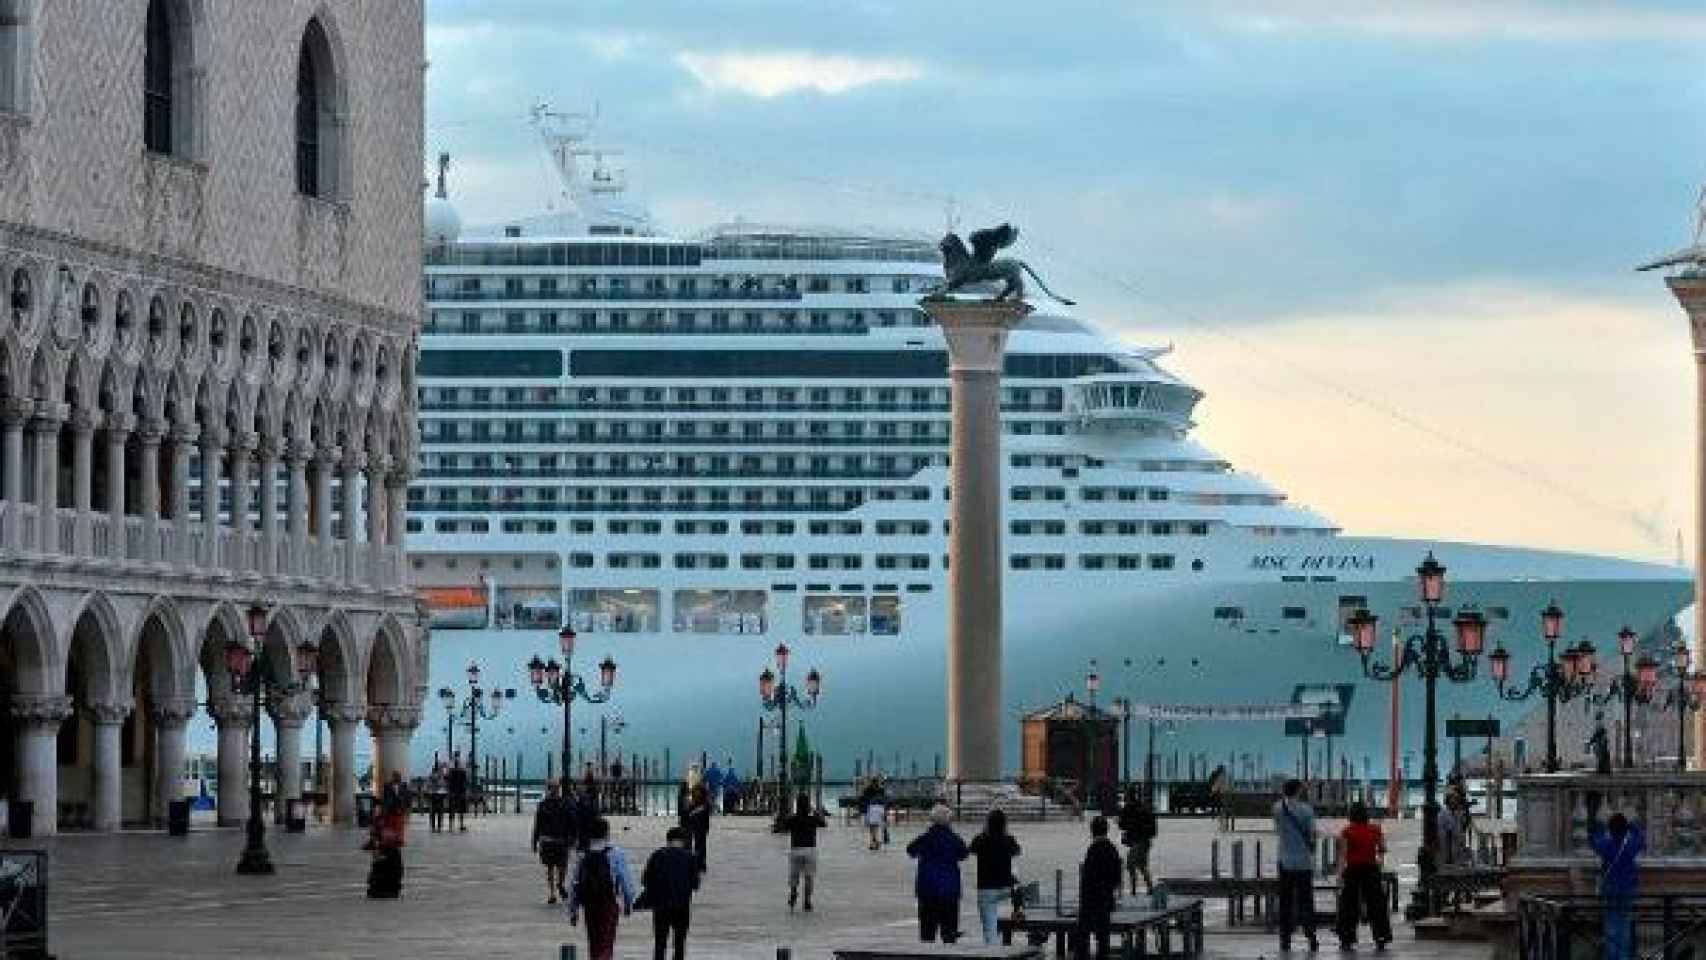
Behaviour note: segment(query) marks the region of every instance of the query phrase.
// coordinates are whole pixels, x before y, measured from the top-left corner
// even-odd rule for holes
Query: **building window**
[[[144,63],[144,134],[146,150],[170,155],[173,151],[173,88],[174,58],[172,24],[168,14],[166,0],[151,0],[147,9],[146,44]]]
[[[0,111],[23,113],[29,110],[32,42],[31,4],[20,0],[0,0]]]
[[[330,40],[317,17],[309,21],[304,31],[298,61],[296,119],[296,169],[298,192],[306,196],[336,200],[341,191],[338,173],[343,158],[336,138],[341,120],[338,116],[340,103],[339,87]]]

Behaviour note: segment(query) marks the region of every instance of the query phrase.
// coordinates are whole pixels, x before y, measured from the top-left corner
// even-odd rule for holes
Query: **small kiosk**
[[[1075,792],[1081,797],[1090,795],[1089,786],[1096,786],[1104,808],[1115,801],[1120,774],[1119,719],[1107,709],[1079,702],[1069,694],[1065,699],[1045,708],[1026,713],[1021,719],[1022,777],[1027,784],[1039,784],[1048,780],[1072,780],[1082,787]]]

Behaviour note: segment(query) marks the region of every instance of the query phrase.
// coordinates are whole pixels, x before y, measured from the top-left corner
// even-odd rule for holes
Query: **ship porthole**
[[[1205,566],[1204,561],[1200,559],[1194,559],[1191,564],[1191,569],[1195,572],[1199,572],[1203,571]]]

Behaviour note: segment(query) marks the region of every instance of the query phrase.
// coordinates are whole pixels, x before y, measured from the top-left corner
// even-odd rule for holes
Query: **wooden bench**
[[[1276,923],[1279,882],[1276,876],[1236,878],[1224,876],[1216,878],[1163,878],[1156,882],[1171,894],[1216,899],[1225,898],[1228,906],[1228,926],[1239,926],[1260,921],[1266,929],[1272,929]],[[1326,894],[1327,910],[1316,909],[1316,925],[1329,927],[1335,922],[1340,883],[1334,879],[1317,880],[1314,886],[1317,904]],[[1399,908],[1399,890],[1397,873],[1387,870],[1382,878],[1390,909],[1395,914]]]
[[[1112,936],[1118,938],[1124,956],[1167,958],[1193,958],[1202,956],[1204,947],[1203,905],[1201,899],[1189,898],[1175,901],[1161,910],[1137,908],[1118,909],[1111,915],[1109,927]],[[997,920],[1003,944],[1011,944],[1015,933],[1022,933],[1032,945],[1041,945],[1053,936],[1056,957],[1067,957],[1070,937],[1078,930],[1078,916],[1045,910]]]

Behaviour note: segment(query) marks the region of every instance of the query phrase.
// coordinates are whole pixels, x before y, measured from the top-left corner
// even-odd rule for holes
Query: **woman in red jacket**
[[[1340,877],[1341,887],[1338,907],[1337,932],[1342,950],[1354,948],[1360,918],[1366,916],[1377,950],[1383,951],[1393,939],[1382,877],[1382,860],[1385,850],[1383,834],[1379,827],[1371,822],[1366,805],[1360,801],[1352,804],[1348,815],[1349,821],[1341,832]]]

